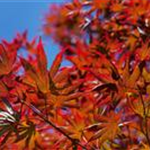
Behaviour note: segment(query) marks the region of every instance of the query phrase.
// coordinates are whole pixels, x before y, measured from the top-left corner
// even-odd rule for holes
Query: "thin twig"
[[[87,150],[87,148],[81,144],[76,140],[72,138],[62,130],[50,121],[47,119],[48,118],[44,116],[41,112],[41,111],[31,104],[28,104],[26,101],[22,100],[21,99],[21,103],[23,103],[28,107],[37,115],[43,120],[50,125],[56,130],[62,134],[68,139],[75,145],[77,145],[81,147],[85,150]]]

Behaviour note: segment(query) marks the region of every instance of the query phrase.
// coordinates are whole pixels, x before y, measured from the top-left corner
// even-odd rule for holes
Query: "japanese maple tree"
[[[150,0],[74,0],[61,6],[51,5],[51,11],[46,14],[44,18],[43,32],[46,36],[50,36],[59,46],[60,50],[50,68],[48,68],[48,58],[45,53],[44,49],[44,45],[41,38],[28,41],[26,32],[19,34],[10,42],[3,40],[0,45],[0,149],[5,150],[105,150],[150,150]],[[61,65],[64,60],[70,61],[70,65],[66,66]]]

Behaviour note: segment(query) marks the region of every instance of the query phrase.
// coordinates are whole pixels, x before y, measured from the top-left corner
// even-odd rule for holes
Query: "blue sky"
[[[28,31],[29,39],[31,39],[35,36],[40,35],[42,35],[41,29],[42,23],[42,19],[44,15],[48,10],[50,4],[55,3],[59,5],[65,2],[66,1],[67,2],[68,0],[0,0],[0,40],[5,39],[9,41],[12,40],[15,36],[17,32],[22,32],[26,30],[27,29]],[[51,41],[44,41],[45,45],[45,50],[46,50],[49,62],[49,66],[54,58],[54,57],[58,51],[58,47]]]

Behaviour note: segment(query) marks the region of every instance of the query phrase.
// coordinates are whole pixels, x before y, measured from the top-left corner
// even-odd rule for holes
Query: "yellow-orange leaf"
[[[116,114],[113,112],[109,112],[111,113],[106,116],[100,116],[100,122],[97,124],[95,124],[86,128],[87,130],[91,131],[93,130],[94,132],[96,127],[98,130],[91,138],[89,141],[93,141],[94,140],[99,139],[101,143],[102,143],[107,140],[110,139],[108,140],[114,139],[116,135],[118,132],[119,128],[120,114]]]

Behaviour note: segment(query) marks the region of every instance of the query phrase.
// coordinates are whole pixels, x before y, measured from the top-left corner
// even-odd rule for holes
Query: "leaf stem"
[[[143,120],[144,118],[143,123],[145,127],[145,133],[143,130],[143,132],[146,137],[147,141],[150,147],[150,139],[148,134],[148,130],[147,117],[145,104],[143,99],[142,94],[140,91],[140,88],[139,90],[140,97],[143,107],[143,116],[144,116]]]

